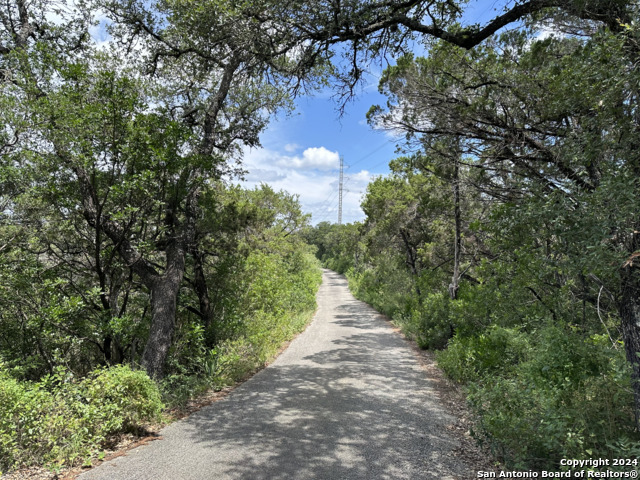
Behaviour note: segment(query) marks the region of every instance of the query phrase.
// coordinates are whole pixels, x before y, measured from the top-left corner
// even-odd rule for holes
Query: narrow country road
[[[82,475],[81,479],[129,480],[230,479],[266,480],[331,479],[473,479],[472,470],[452,453],[457,444],[445,427],[453,421],[438,403],[433,390],[413,351],[377,312],[351,295],[344,277],[325,269],[318,297],[319,308],[312,323],[275,362],[221,400],[162,430],[162,439],[137,448]]]

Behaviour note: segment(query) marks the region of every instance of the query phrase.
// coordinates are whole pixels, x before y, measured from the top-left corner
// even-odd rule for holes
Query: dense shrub
[[[421,305],[416,301],[407,300],[407,305],[410,306],[404,314],[394,316],[395,323],[399,325],[408,337],[416,341],[421,348],[440,349],[444,348],[453,334],[454,327],[450,317],[451,302],[447,294],[439,292],[433,292],[425,295]]]
[[[271,243],[271,252],[257,250],[250,253],[243,264],[243,270],[238,272],[237,289],[228,310],[224,327],[219,330],[219,338],[214,346],[207,348],[202,329],[196,324],[185,322],[179,334],[180,339],[175,343],[171,373],[161,382],[163,400],[171,406],[181,406],[191,398],[210,388],[219,388],[236,383],[267,364],[277,355],[284,343],[290,340],[308,324],[316,308],[315,296],[322,279],[322,274],[318,260],[304,248],[293,248],[285,243]]]
[[[513,371],[514,366],[520,363],[529,351],[529,338],[516,329],[506,329],[501,327],[493,326],[476,336],[468,337],[455,336],[449,344],[448,348],[437,355],[438,363],[448,376],[459,382],[464,382],[478,379],[487,375],[504,375]]]
[[[370,304],[379,311],[392,318],[405,313],[408,309],[411,301],[412,285],[411,281],[396,261],[387,261],[382,258],[380,263],[373,268],[365,269],[361,271],[349,270],[347,274],[350,289],[357,298]]]
[[[454,379],[468,383],[470,403],[477,414],[478,424],[475,434],[512,468],[558,470],[561,458],[614,458],[623,454],[622,448],[632,449],[640,447],[640,443],[634,443],[632,396],[629,386],[629,371],[623,353],[612,349],[608,337],[593,335],[589,337],[550,324],[530,333],[499,327],[490,327],[481,334],[471,337],[455,337],[448,349],[438,354],[439,365]]]
[[[312,316],[316,306],[315,296],[322,279],[319,263],[313,256],[307,253],[294,252],[289,258],[273,254],[255,253],[249,257],[245,274],[251,279],[245,292],[243,301],[246,306],[241,327],[237,331],[237,336],[223,341],[211,351],[206,362],[214,384],[228,384],[240,380],[272,360],[284,343],[303,330]]]
[[[100,424],[100,433],[105,437],[118,431],[134,429],[143,422],[159,418],[162,407],[159,391],[156,384],[149,379],[145,372],[138,370],[131,370],[128,366],[121,365],[97,370],[79,384],[85,395],[86,404],[93,408],[85,410],[85,415],[93,425]],[[91,414],[97,417],[91,418]]]
[[[139,427],[146,422],[159,419],[162,407],[159,391],[154,382],[142,371],[134,371],[126,366],[118,366],[106,369],[98,369],[82,380],[76,380],[68,370],[60,367],[51,375],[36,383],[18,381],[0,370],[0,468],[5,469],[23,465],[45,464],[56,465],[74,465],[81,459],[86,459],[112,435]]]

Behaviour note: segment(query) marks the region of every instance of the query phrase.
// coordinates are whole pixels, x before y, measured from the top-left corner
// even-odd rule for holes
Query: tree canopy
[[[188,0],[67,2],[11,0],[0,13],[0,368],[13,373],[0,375],[18,399],[31,390],[15,382],[31,380],[63,379],[62,365],[83,376],[100,365],[140,364],[153,379],[169,382],[194,375],[213,377],[228,368],[236,379],[251,369],[247,357],[263,364],[275,348],[265,331],[292,332],[299,313],[312,309],[318,272],[302,239],[317,245],[319,258],[331,267],[348,273],[359,294],[394,316],[423,347],[446,348],[441,362],[455,379],[476,382],[470,397],[484,418],[483,433],[501,439],[504,455],[541,468],[556,452],[574,459],[594,448],[604,456],[623,451],[624,438],[635,438],[640,422],[640,341],[639,98],[637,2],[621,0],[515,0],[482,25],[465,23],[465,0],[374,0],[280,1]],[[229,180],[242,175],[242,148],[260,146],[260,136],[275,113],[292,108],[294,97],[330,85],[343,108],[373,61],[386,66],[379,88],[389,101],[369,111],[371,125],[404,133],[403,155],[391,162],[391,175],[371,182],[362,205],[367,219],[361,224],[310,228],[296,197],[264,186],[247,192]],[[111,41],[99,46],[89,35],[99,14],[106,17]],[[528,452],[506,447],[507,441],[530,433],[542,424]],[[598,426],[598,440],[585,435],[593,418],[612,407],[607,426]],[[609,389],[617,394],[610,405],[592,400]],[[530,397],[521,396],[522,378],[533,384]],[[630,375],[633,399],[621,385]],[[621,363],[620,345],[624,346],[627,365]]]

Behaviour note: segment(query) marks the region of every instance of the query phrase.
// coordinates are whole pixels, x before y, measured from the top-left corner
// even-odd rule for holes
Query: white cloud
[[[322,147],[313,147],[305,149],[301,156],[289,156],[285,145],[283,152],[273,149],[245,149],[243,166],[248,172],[243,183],[245,187],[252,188],[262,183],[267,183],[276,190],[282,190],[298,195],[304,212],[312,214],[312,224],[322,221],[337,222],[338,215],[339,161],[339,154]],[[360,207],[361,196],[365,191],[371,175],[367,171],[345,174],[343,194],[343,222],[347,223],[363,219],[364,215]]]
[[[366,170],[361,170],[361,171],[350,175],[347,177],[347,181],[350,182],[359,188],[366,188],[371,179],[371,173]]]
[[[298,144],[293,143],[289,143],[284,146],[284,150],[289,153],[292,153],[296,151],[301,148]]]
[[[277,163],[280,167],[293,168],[299,170],[310,170],[314,169],[323,170],[331,170],[339,167],[339,153],[328,150],[324,147],[312,147],[304,150],[302,157],[298,156],[281,156]]]
[[[271,170],[257,168],[248,171],[248,172],[244,177],[246,181],[260,183],[268,183],[277,181],[285,179],[286,175],[278,173],[278,172]]]
[[[94,24],[90,26],[89,31],[92,38],[98,47],[99,48],[105,48],[105,46],[111,43],[113,39],[110,35],[107,30],[107,26],[112,23],[105,12],[97,12],[94,16]]]

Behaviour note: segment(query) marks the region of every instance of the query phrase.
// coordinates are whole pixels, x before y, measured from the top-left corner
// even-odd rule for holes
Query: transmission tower
[[[340,165],[339,188],[339,195],[338,218],[338,224],[342,224],[342,211],[343,189],[343,173],[344,161],[343,156],[340,156]]]

